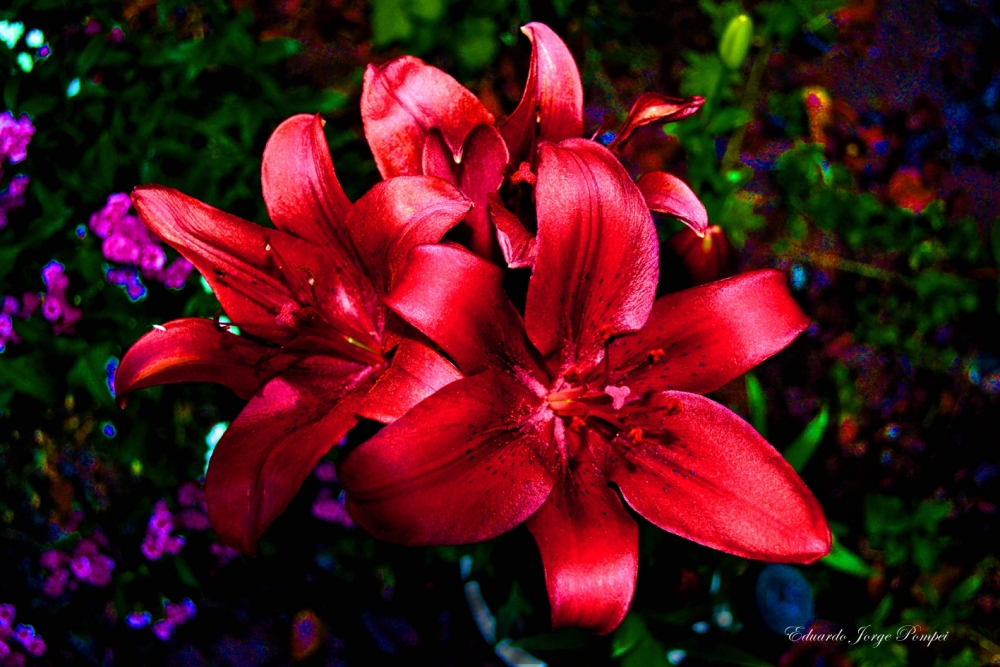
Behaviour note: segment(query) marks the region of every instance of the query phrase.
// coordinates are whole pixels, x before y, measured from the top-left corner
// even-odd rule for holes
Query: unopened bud
[[[732,19],[725,29],[719,43],[719,54],[725,66],[731,70],[739,70],[745,62],[753,36],[754,27],[752,19],[747,14],[740,14]]]

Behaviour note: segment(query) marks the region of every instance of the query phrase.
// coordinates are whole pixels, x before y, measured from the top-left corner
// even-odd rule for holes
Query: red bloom
[[[708,227],[704,236],[699,236],[691,229],[683,229],[669,238],[667,243],[681,260],[692,279],[694,285],[701,285],[717,280],[725,275],[729,259],[730,247],[725,234],[720,227],[713,225]]]
[[[386,300],[390,307],[444,350],[465,377],[449,382],[353,452],[338,470],[352,518],[378,538],[412,545],[469,543],[494,537],[526,521],[542,554],[554,626],[581,626],[606,634],[619,624],[631,602],[637,573],[638,529],[610,482],[632,508],[661,528],[716,549],[760,560],[810,562],[829,552],[831,537],[819,504],[781,455],[731,411],[699,395],[715,390],[789,344],[808,324],[778,271],[760,271],[654,300],[657,259],[656,234],[642,195],[610,151],[593,142],[570,138],[558,144],[540,143],[537,178],[538,236],[523,320],[502,289],[503,270],[463,250],[440,245],[414,248],[405,274]],[[443,384],[460,373],[437,357],[425,365],[412,353],[399,383]],[[378,400],[393,417],[399,417],[388,391]]]
[[[245,335],[236,336],[212,320],[189,318],[173,321],[143,336],[124,356],[114,381],[118,395],[162,383],[201,381],[224,383],[249,403],[226,432],[213,453],[206,479],[207,511],[213,527],[223,540],[249,551],[268,525],[282,512],[320,458],[356,423],[355,415],[367,391],[387,363],[382,355],[397,343],[401,322],[390,316],[379,299],[398,282],[409,250],[415,245],[436,242],[469,211],[470,202],[445,181],[425,177],[403,177],[381,182],[352,206],[337,181],[319,116],[298,115],[284,122],[273,133],[264,151],[262,175],[264,198],[276,230],[261,228],[163,186],[141,186],[133,194],[134,205],[148,227],[192,262],[210,284],[225,311]],[[414,405],[426,392],[397,399]]]
[[[532,186],[538,162],[537,146],[542,142],[554,143],[583,136],[583,91],[577,67],[566,45],[548,26],[532,22],[521,29],[534,44],[528,79],[520,104],[509,117],[497,125],[493,116],[472,93],[450,76],[412,56],[404,56],[381,66],[370,65],[365,75],[361,106],[366,136],[383,177],[424,174],[438,176],[454,184],[475,203],[464,222],[470,248],[479,255],[492,259],[498,239],[505,261],[511,267],[530,266],[532,256],[527,241],[535,222],[530,215],[515,216],[504,210],[496,194],[503,188],[508,193],[521,182]],[[650,209],[676,216],[701,235],[707,227],[707,213],[688,185],[667,173],[655,172],[643,176],[641,188]],[[616,153],[636,128],[654,121],[676,121],[695,113],[705,101],[699,97],[679,99],[648,92],[639,98],[609,148]],[[524,239],[525,243],[510,242],[511,235]]]

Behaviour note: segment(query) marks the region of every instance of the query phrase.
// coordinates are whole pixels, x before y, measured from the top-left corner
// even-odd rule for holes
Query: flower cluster
[[[150,612],[132,612],[126,616],[126,624],[133,629],[139,629],[150,627],[155,637],[162,641],[168,641],[173,635],[176,627],[185,623],[196,615],[197,610],[196,606],[188,597],[177,603],[164,600],[164,618],[153,622]]]
[[[141,547],[142,554],[149,560],[159,560],[165,554],[177,554],[184,545],[185,541],[183,537],[171,535],[174,529],[173,516],[165,500],[157,501],[147,525],[147,531]]]
[[[6,111],[0,115],[0,166],[4,160],[12,164],[16,164],[25,160],[27,156],[27,148],[35,129],[29,118],[26,114],[22,114],[16,119],[10,111]]]
[[[82,311],[69,303],[66,297],[66,291],[69,286],[69,281],[65,274],[65,268],[63,264],[53,260],[44,266],[42,270],[42,279],[47,291],[41,296],[41,312],[44,318],[53,324],[53,331],[57,334],[73,332],[73,326],[82,316]],[[27,294],[24,300],[27,304]]]
[[[118,396],[155,384],[186,381],[221,381],[250,402],[217,442],[206,473],[207,516],[221,539],[250,552],[267,526],[284,510],[309,473],[344,486],[348,517],[377,538],[410,545],[461,544],[491,539],[525,522],[541,551],[554,626],[578,626],[605,634],[618,626],[632,601],[638,568],[639,528],[626,505],[664,530],[731,554],[768,561],[812,562],[829,552],[831,536],[819,504],[789,464],[754,429],[727,408],[704,397],[786,347],[809,325],[778,271],[755,271],[656,299],[659,253],[652,211],[672,215],[693,230],[707,282],[726,264],[703,206],[688,185],[667,172],[648,172],[636,182],[619,161],[619,152],[638,128],[655,121],[678,121],[698,111],[705,100],[642,94],[617,132],[605,131],[607,145],[583,138],[583,87],[569,49],[550,28],[534,22],[524,28],[534,47],[526,89],[517,110],[500,123],[474,95],[445,73],[408,55],[366,71],[361,103],[365,133],[384,181],[351,204],[336,179],[319,117],[295,116],[278,126],[264,150],[262,186],[274,230],[263,229],[158,185],[138,188],[132,198],[144,223],[198,267],[242,337],[211,320],[181,319],[156,328],[127,351],[114,378]],[[335,472],[318,463],[363,416],[386,426],[350,453]],[[312,508],[317,518],[345,522],[339,500],[326,485]],[[526,290],[505,279],[508,267],[531,271]]]
[[[64,594],[67,588],[71,591],[75,590],[80,582],[96,587],[106,587],[111,581],[111,573],[115,567],[114,559],[100,552],[101,547],[106,549],[108,545],[102,533],[96,531],[91,537],[81,539],[70,555],[54,549],[42,553],[40,563],[49,573],[43,585],[43,593],[49,597],[58,597]]]
[[[131,202],[128,195],[124,193],[110,194],[104,207],[91,215],[88,228],[101,240],[104,258],[121,266],[108,267],[106,277],[111,284],[122,286],[131,300],[137,300],[145,296],[146,288],[139,277],[159,282],[171,289],[182,289],[194,267],[182,256],[167,264],[167,255],[159,242],[139,220],[135,215],[130,214]]]
[[[46,651],[46,646],[41,636],[36,634],[33,626],[20,624],[13,626],[16,611],[13,604],[0,604],[0,660],[5,667],[24,667],[28,661],[25,654],[35,657],[41,657]],[[24,652],[17,651],[18,644]]]
[[[211,527],[206,512],[205,492],[198,483],[191,481],[182,483],[178,490],[178,502],[182,508],[173,515],[174,522],[179,528],[197,531],[206,531]]]

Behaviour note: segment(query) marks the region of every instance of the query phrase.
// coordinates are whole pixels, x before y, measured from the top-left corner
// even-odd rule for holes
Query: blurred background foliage
[[[36,665],[195,665],[516,664],[657,666],[666,664],[974,666],[1000,661],[997,613],[1000,571],[992,552],[1000,459],[995,446],[1000,370],[997,205],[999,53],[996,18],[982,3],[940,0],[919,11],[902,3],[777,0],[770,2],[448,0],[116,1],[16,0],[0,12],[3,107],[35,127],[24,162],[2,164],[5,191],[19,174],[31,178],[23,206],[11,206],[0,234],[0,297],[51,294],[42,270],[58,261],[69,281],[62,297],[83,316],[63,328],[37,313],[11,317],[14,334],[0,356],[0,603],[11,603],[48,645]],[[120,410],[109,390],[109,377],[125,349],[153,325],[184,315],[215,316],[219,305],[194,273],[179,290],[148,279],[139,291],[110,281],[114,269],[89,221],[111,194],[158,182],[251,220],[268,225],[259,187],[260,154],[273,127],[294,112],[322,113],[339,177],[353,200],[379,179],[362,133],[358,104],[364,66],[409,52],[445,69],[471,88],[498,117],[510,112],[519,100],[531,50],[518,28],[529,20],[545,21],[567,40],[584,77],[587,132],[597,133],[605,118],[622,119],[639,92],[705,96],[702,112],[680,123],[642,128],[623,156],[633,175],[664,168],[684,177],[702,198],[727,247],[719,274],[766,266],[787,270],[795,295],[815,324],[791,348],[715,395],[750,420],[800,471],[828,514],[837,539],[831,555],[811,567],[780,569],[712,552],[643,524],[638,589],[631,613],[611,637],[550,630],[540,558],[526,529],[468,548],[407,549],[370,540],[344,517],[327,460],[264,538],[257,558],[236,557],[206,532],[196,490],[211,449],[242,404],[220,387],[180,385],[142,391]],[[936,54],[932,94],[909,99],[855,94],[858,67],[917,68],[896,50],[928,20],[955,45]],[[661,293],[693,282],[670,241],[682,226],[661,218]],[[150,516],[166,510],[174,519],[164,535],[185,537],[184,545],[149,558]],[[780,633],[784,624],[847,634],[844,641],[792,643]],[[115,563],[108,582],[78,568],[83,554],[100,553]],[[942,641],[895,641],[895,632],[910,625],[948,636]],[[892,640],[851,642],[861,627]],[[192,619],[175,616],[185,598],[198,610]]]

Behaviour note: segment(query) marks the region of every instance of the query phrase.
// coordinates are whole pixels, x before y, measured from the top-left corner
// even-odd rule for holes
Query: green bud
[[[739,70],[745,62],[753,35],[753,21],[747,14],[740,14],[732,19],[725,29],[719,43],[719,54],[725,66],[731,70]]]

